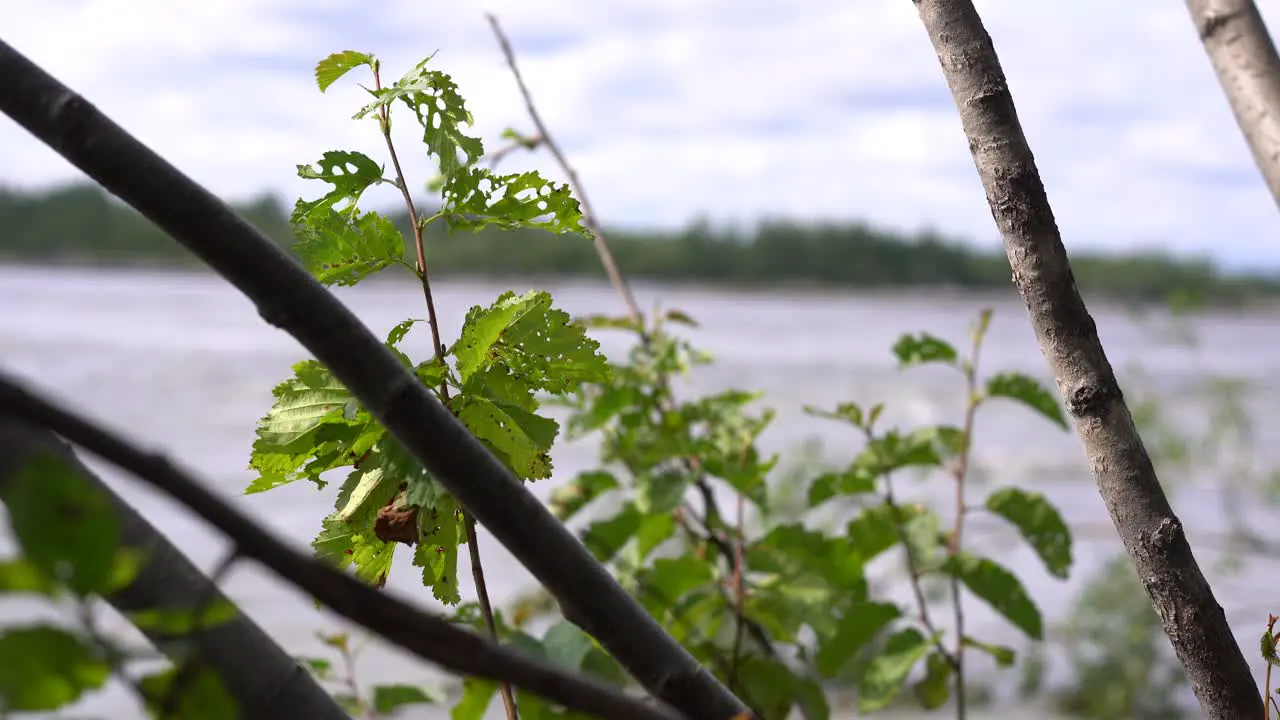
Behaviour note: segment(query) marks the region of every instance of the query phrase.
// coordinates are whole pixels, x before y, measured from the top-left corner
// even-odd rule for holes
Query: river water
[[[287,539],[305,545],[334,501],[332,494],[301,483],[263,495],[239,495],[252,474],[245,470],[255,422],[270,407],[270,390],[305,353],[291,337],[261,321],[251,303],[213,275],[193,272],[60,269],[0,266],[0,363],[99,421],[178,459],[232,501]],[[701,321],[693,339],[718,359],[679,387],[684,394],[705,393],[732,386],[762,390],[779,415],[762,442],[768,449],[788,453],[816,438],[830,462],[848,460],[858,447],[853,434],[800,412],[806,403],[829,406],[840,400],[887,403],[885,423],[959,423],[964,393],[956,377],[939,369],[896,371],[889,348],[900,333],[925,330],[963,345],[967,328],[983,306],[996,309],[982,363],[987,370],[1019,370],[1049,381],[1023,308],[1013,292],[981,297],[948,293],[840,294],[795,291],[751,293],[640,285],[636,289],[643,305],[682,309]],[[1009,534],[993,524],[975,527],[972,541],[1000,549],[999,559],[1021,576],[1049,621],[1061,618],[1087,574],[1119,549],[1075,438],[1013,404],[992,403],[980,416],[975,456],[977,474],[992,483],[1019,483],[1048,493],[1071,523],[1095,529],[1078,541],[1072,579],[1062,583],[1048,576],[1030,550],[1010,550]],[[1193,324],[1203,343],[1192,351],[1160,340],[1127,309],[1096,304],[1091,308],[1112,363],[1121,371],[1141,363],[1145,380],[1126,383],[1127,393],[1150,392],[1173,404],[1175,422],[1199,425],[1209,410],[1189,390],[1207,372],[1243,377],[1252,382],[1251,408],[1260,419],[1279,402],[1280,312],[1215,313],[1196,318]],[[241,562],[222,587],[292,653],[323,655],[315,632],[341,629],[345,624],[256,567]],[[467,309],[511,288],[543,287],[553,292],[559,305],[576,314],[617,312],[620,305],[607,286],[562,282],[444,281],[435,284],[443,327],[457,327]],[[227,548],[225,541],[183,508],[90,456],[88,462],[206,570],[216,564]],[[404,318],[422,316],[420,293],[410,284],[389,279],[337,293],[379,335]],[[1220,574],[1204,561],[1219,598],[1248,650],[1253,647],[1269,606],[1258,596],[1267,586]],[[1212,478],[1182,478],[1174,502],[1193,543],[1226,529],[1219,490]],[[429,667],[371,642],[358,664],[361,677],[403,681],[439,680]],[[494,540],[481,535],[486,574],[497,603],[531,586],[533,581]],[[973,635],[1022,647],[1020,637],[974,599],[969,610]],[[77,707],[95,715],[141,717],[130,695],[117,685]],[[595,446],[584,441],[559,446],[553,456],[559,479],[594,466]],[[0,603],[0,621],[59,617],[48,607],[10,600]],[[431,607],[408,564],[400,563],[389,590]],[[938,492],[940,512],[948,512],[949,485],[939,481],[914,486],[923,500]],[[1280,449],[1280,426],[1260,425],[1259,447]],[[1017,683],[1017,672],[990,673],[988,681],[1004,692]],[[1029,709],[1005,704],[988,711],[991,717],[1022,717]],[[606,352],[618,353],[627,347],[622,336],[601,335]],[[1264,527],[1276,519],[1269,511],[1254,510],[1250,519]],[[428,352],[424,333],[406,349],[414,356]],[[136,638],[120,620],[107,621],[123,638]],[[556,482],[532,486],[544,498]],[[1259,461],[1273,464],[1280,453],[1268,451]],[[404,717],[446,717],[439,710]],[[0,551],[13,546],[0,532]]]

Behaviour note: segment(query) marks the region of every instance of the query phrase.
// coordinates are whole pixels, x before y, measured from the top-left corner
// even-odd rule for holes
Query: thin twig
[[[930,635],[935,638],[934,645],[937,651],[954,670],[958,670],[959,664],[955,656],[944,645],[936,626],[932,620],[922,586],[923,573],[920,568],[918,560],[913,552],[903,523],[901,507],[896,500],[892,480],[892,473],[887,473],[883,476],[885,481],[885,504],[893,515],[893,522],[899,541],[903,546],[909,581],[917,608],[920,621]],[[868,430],[868,440],[870,435]]]
[[[979,360],[990,311],[986,309],[974,333],[970,355],[963,368],[966,386],[966,402],[961,435],[961,444],[953,471],[955,490],[955,521],[948,549],[950,555],[954,557],[961,551],[961,544],[968,507],[965,498],[965,488],[972,448],[976,414],[980,400],[979,390],[977,381]],[[955,675],[956,715],[957,720],[964,720],[967,712],[965,673],[964,615],[960,579],[952,574],[949,584],[956,627],[955,649],[953,654]]]
[[[625,302],[631,319],[642,332],[644,327],[643,314],[627,282],[620,272],[599,225],[593,207],[575,171],[550,133],[538,112],[517,65],[514,52],[495,15],[488,13],[487,18],[518,86],[530,118],[536,129],[542,145],[546,147],[567,177],[571,187],[581,206],[584,226],[592,236],[595,247],[611,283]]]
[[[635,330],[644,346],[652,350],[652,337],[644,321],[644,315],[629,285],[616,263],[585,189],[576,172],[542,120],[517,64],[513,49],[496,16],[488,13],[487,18],[519,89],[528,114],[537,134],[527,139],[526,147],[545,145],[567,178],[582,207],[584,226],[592,236],[594,245],[611,284],[624,303]],[[687,457],[680,460],[696,478],[695,484],[704,498],[706,513],[704,525],[710,529],[720,517],[718,505],[696,458]],[[740,624],[744,625],[763,650],[771,657],[776,657],[777,653],[763,627],[736,610],[737,604],[732,602]],[[733,576],[741,575],[736,553],[730,543],[711,531],[709,536]],[[661,389],[669,389],[669,379],[664,375],[658,379]],[[669,403],[664,403],[664,410],[669,409]]]
[[[417,255],[418,272],[428,311],[428,320],[432,334],[433,353],[441,368],[447,367],[438,317],[431,289],[423,236],[423,228],[408,189],[407,181],[400,166],[391,135],[390,112],[385,104],[380,109],[381,128],[396,175],[396,182],[402,193],[412,227],[413,239]],[[484,578],[483,569],[476,536],[475,519],[470,513],[464,513],[473,576],[479,601],[490,637],[496,641],[499,639]],[[518,720],[519,716],[513,692],[509,684],[502,682],[498,688],[509,720]],[[438,389],[443,405],[451,410],[447,373],[443,373]],[[374,67],[375,88],[381,88],[379,73]]]
[[[570,674],[506,649],[443,618],[427,614],[340,571],[318,559],[294,550],[161,455],[142,450],[115,434],[31,392],[5,373],[0,372],[0,413],[51,430],[92,453],[123,468],[182,503],[230,538],[244,557],[253,558],[329,608],[421,658],[459,674],[509,682],[567,707],[603,716],[644,720],[675,720],[681,715],[664,704],[640,702],[591,678]]]
[[[475,521],[469,514],[464,513],[466,531],[473,578],[483,618],[491,638],[498,641],[498,633],[482,566]],[[503,681],[499,688],[508,720],[518,720],[519,714],[514,695],[509,684]]]

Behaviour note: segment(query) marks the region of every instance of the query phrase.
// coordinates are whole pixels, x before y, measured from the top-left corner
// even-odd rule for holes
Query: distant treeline
[[[746,233],[696,224],[675,233],[612,231],[609,243],[624,273],[633,278],[743,286],[806,285],[842,288],[952,287],[974,289],[1010,289],[1009,265],[998,243],[984,251],[928,232],[910,234],[875,228],[862,223],[822,224],[775,220],[762,222]],[[110,198],[95,186],[83,185],[36,193],[0,189],[0,260],[47,263],[189,265],[196,260],[134,211]],[[1150,254],[1120,256],[1073,253],[1072,259],[1080,289],[1120,300],[1170,300],[1231,304],[1280,295],[1280,278],[1230,275],[1219,271],[1211,261]],[[536,231],[450,234],[441,227],[430,232],[429,261],[434,273],[476,276],[526,275],[604,277],[590,241]],[[248,221],[286,248],[292,241],[287,208],[274,197],[267,196],[236,208]],[[404,229],[409,225],[403,213],[394,218]]]

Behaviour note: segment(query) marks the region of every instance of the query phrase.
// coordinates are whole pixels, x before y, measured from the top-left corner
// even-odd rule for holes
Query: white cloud
[[[863,219],[908,229],[930,226],[992,244],[996,236],[948,91],[912,4],[901,0],[819,1],[787,5],[759,0],[558,1],[535,4],[496,0],[481,4],[392,0],[371,11],[337,0],[229,0],[200,4],[137,0],[47,0],[8,11],[2,37],[86,97],[149,145],[220,194],[237,199],[271,188],[290,197],[317,192],[292,176],[292,168],[337,147],[383,156],[376,132],[348,118],[363,98],[350,84],[321,96],[309,76],[315,59],[348,47],[379,53],[392,77],[432,51],[459,83],[488,141],[505,126],[528,127],[520,99],[484,20],[484,10],[497,12],[511,36],[541,111],[582,175],[605,222],[628,226],[678,226],[696,216],[743,223],[765,215]],[[1183,6],[1150,0],[1014,3],[978,2],[1005,66],[1018,107],[1069,247],[1116,248],[1143,246],[1210,253],[1227,261],[1280,262],[1280,219],[1246,149]],[[6,119],[0,122],[0,183],[36,186],[77,178],[80,174]],[[407,172],[424,181],[430,168],[407,150]],[[512,160],[557,175],[546,157],[525,155]],[[1263,3],[1264,16],[1280,28],[1280,14]],[[413,141],[410,127],[401,124],[403,142]]]

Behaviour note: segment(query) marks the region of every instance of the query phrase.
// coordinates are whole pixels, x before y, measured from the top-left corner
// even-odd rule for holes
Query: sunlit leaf
[[[373,67],[375,58],[369,54],[349,50],[332,54],[318,62],[315,68],[315,78],[319,89],[323,92],[337,80],[351,70],[362,65]]]

